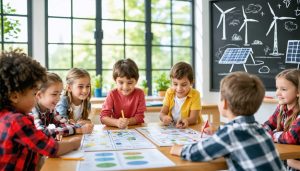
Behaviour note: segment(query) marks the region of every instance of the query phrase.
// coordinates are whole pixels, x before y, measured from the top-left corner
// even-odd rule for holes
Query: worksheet
[[[81,150],[86,151],[92,151],[113,150],[117,150],[134,149],[155,148],[157,147],[153,144],[138,132],[137,131],[133,129],[113,130],[101,130],[97,129],[91,134],[84,134],[81,146]]]
[[[150,168],[165,167],[174,166],[175,164],[165,156],[157,149],[145,149],[141,150],[135,150],[113,151],[91,152],[86,152],[84,156],[84,160],[80,161],[77,167],[77,171],[81,171],[94,170],[94,171],[101,170],[120,170],[139,169]]]
[[[159,146],[171,146],[175,144],[179,144],[182,145],[194,143],[198,141],[202,140],[208,137],[205,133],[201,139],[201,133],[192,129],[189,128],[185,129],[178,129],[174,127],[160,127],[154,126],[152,127],[145,127],[135,128]]]

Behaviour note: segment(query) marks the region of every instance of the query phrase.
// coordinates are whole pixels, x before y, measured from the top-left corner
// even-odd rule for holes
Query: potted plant
[[[94,91],[94,96],[97,97],[101,97],[102,95],[102,76],[99,74],[95,76],[93,81]]]
[[[148,94],[148,87],[147,80],[142,80],[141,86],[142,86],[145,96],[149,95]]]
[[[156,90],[158,91],[158,95],[161,97],[164,97],[165,95],[166,90],[169,88],[170,84],[170,80],[167,76],[166,73],[162,73],[162,74],[158,76],[159,77],[155,80],[156,86]]]

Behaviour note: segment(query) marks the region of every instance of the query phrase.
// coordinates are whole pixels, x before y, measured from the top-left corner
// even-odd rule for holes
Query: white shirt
[[[83,108],[83,104],[81,104],[77,106],[73,104],[71,104],[73,110],[74,120],[76,121],[82,118]]]
[[[172,109],[172,116],[175,123],[177,122],[177,120],[181,118],[181,108],[187,97],[179,98],[176,96],[175,95],[174,101],[175,103],[173,108]]]

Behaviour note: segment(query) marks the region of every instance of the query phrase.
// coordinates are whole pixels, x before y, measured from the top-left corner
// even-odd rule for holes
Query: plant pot
[[[95,88],[94,91],[94,97],[101,97],[102,95],[102,88]]]
[[[167,91],[158,91],[158,94],[160,97],[164,97],[166,92]]]

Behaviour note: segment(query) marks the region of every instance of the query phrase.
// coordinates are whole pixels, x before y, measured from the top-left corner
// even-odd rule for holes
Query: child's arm
[[[103,117],[102,119],[101,117],[102,124],[104,124],[108,126],[112,126],[117,127],[122,129],[127,127],[129,123],[129,119],[127,118],[121,118],[117,119],[109,117]]]
[[[88,134],[92,133],[94,125],[92,124],[84,124],[84,125],[78,128],[76,128],[76,133],[79,134]]]
[[[277,143],[290,144],[299,144],[300,142],[299,138],[300,132],[300,118],[298,118],[292,122],[291,125],[290,129],[288,131],[284,131],[274,132],[273,137],[274,141],[279,142]]]
[[[186,128],[190,125],[196,124],[197,122],[198,117],[200,113],[200,110],[191,110],[190,112],[190,116],[187,118],[182,118],[177,121],[176,126],[178,128]]]
[[[178,144],[174,145],[171,147],[170,154],[178,156],[182,155],[181,154],[181,150],[182,152],[183,145],[176,145]]]
[[[295,159],[288,159],[287,162],[288,166],[289,166],[295,169],[300,170],[300,161]]]
[[[57,156],[59,156],[69,152],[75,150],[79,148],[81,143],[81,138],[77,137],[74,137],[72,138],[67,141],[59,141],[58,143],[58,147]]]
[[[66,96],[62,96],[60,100],[57,104],[55,109],[59,114],[65,118],[69,118],[68,116],[68,112],[69,106],[68,97]]]

